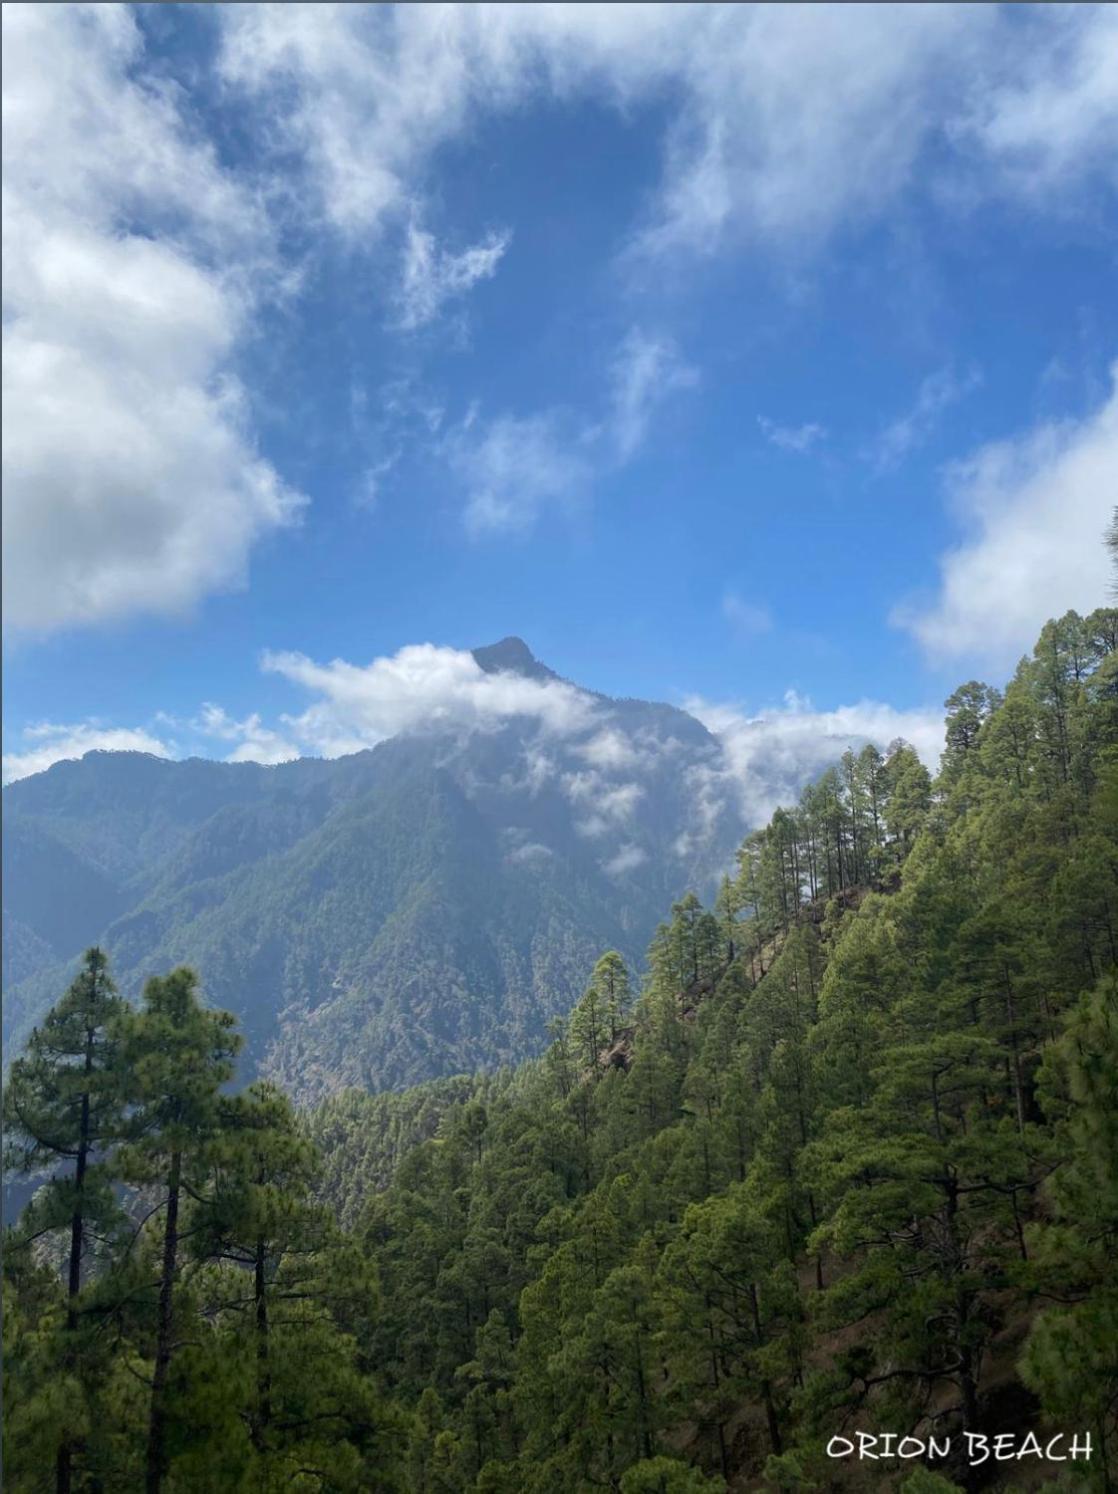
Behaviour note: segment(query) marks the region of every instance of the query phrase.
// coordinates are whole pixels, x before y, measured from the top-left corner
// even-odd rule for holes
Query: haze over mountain
[[[746,793],[731,749],[690,713],[671,705],[608,698],[564,681],[515,637],[467,654],[445,653],[464,686],[444,693],[437,708],[375,747],[331,759],[305,758],[273,765],[94,751],[12,784],[5,791],[5,1030],[18,1038],[63,988],[76,956],[95,939],[109,951],[123,991],[135,993],[147,976],[181,962],[198,967],[210,1000],[239,1014],[247,1033],[249,1068],[278,1078],[304,1101],[347,1083],[379,1088],[515,1060],[540,1049],[550,1017],[571,1007],[597,955],[613,946],[636,968],[666,907],[689,887],[709,895],[751,820],[748,804],[767,802],[807,777],[817,754],[835,756],[836,740],[821,735],[812,752],[756,759]]]
[[[743,814],[723,769],[720,745],[697,719],[673,706],[605,699],[563,682],[516,638],[475,652],[484,685],[502,693],[501,715],[432,720],[372,748],[332,760],[306,758],[273,766],[95,751],[12,785],[5,791],[6,1023],[18,1035],[57,994],[77,953],[95,939],[109,950],[123,990],[134,991],[147,975],[181,961],[199,967],[209,999],[238,1013],[248,1033],[250,1065],[281,1079],[304,1099],[341,1084],[396,1085],[446,1071],[510,1061],[539,1048],[549,1016],[568,1008],[596,955],[614,945],[636,964],[666,904],[688,886],[709,887],[743,832]]]

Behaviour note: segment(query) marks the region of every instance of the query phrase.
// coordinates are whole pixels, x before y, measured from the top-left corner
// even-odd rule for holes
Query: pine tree
[[[954,785],[962,776],[978,744],[982,728],[1000,701],[998,692],[986,684],[976,681],[971,681],[957,688],[946,700],[945,747],[941,768],[941,779],[945,785]]]
[[[781,1242],[748,1185],[733,1184],[724,1194],[688,1207],[678,1238],[664,1252],[660,1276],[672,1305],[674,1369],[685,1406],[701,1406],[704,1419],[713,1424],[721,1472],[729,1473],[724,1427],[743,1400],[758,1403],[763,1410],[770,1451],[781,1454],[786,1401],[798,1357],[795,1327],[801,1316],[794,1279],[781,1263]]]
[[[123,1132],[125,1089],[117,1027],[124,1005],[116,994],[104,953],[96,946],[86,951],[79,975],[28,1040],[26,1053],[13,1062],[4,1096],[5,1168],[30,1173],[46,1166],[72,1164],[72,1173],[52,1176],[21,1221],[22,1244],[49,1232],[63,1230],[68,1234],[66,1269],[67,1299],[61,1372],[72,1379],[76,1370],[76,1336],[83,1264],[93,1230],[104,1235],[119,1222],[119,1211],[112,1194],[113,1164],[108,1152]],[[56,1459],[56,1489],[62,1494],[71,1488],[73,1459],[79,1443],[62,1426]],[[75,1383],[79,1404],[72,1405],[68,1418],[71,1429],[85,1421]]]
[[[600,994],[605,1025],[608,1029],[610,1042],[615,1041],[623,1020],[627,1014],[630,1001],[630,988],[629,973],[622,957],[617,951],[611,950],[603,954],[596,963],[591,976],[591,987]]]
[[[1112,973],[1078,1004],[1061,1038],[1049,1047],[1041,1074],[1040,1091],[1044,1108],[1058,1124],[1063,1162],[1046,1185],[1056,1219],[1033,1227],[1033,1287],[1045,1297],[1056,1296],[1064,1305],[1047,1307],[1033,1323],[1021,1364],[1022,1376],[1055,1419],[1091,1430],[1098,1448],[1090,1472],[1096,1486],[1108,1491],[1118,1487],[1118,1291],[1113,1264],[1118,1252],[1118,983]]]
[[[140,1011],[127,1017],[123,1025],[122,1059],[129,1073],[135,1104],[130,1139],[122,1154],[122,1172],[131,1183],[154,1192],[163,1220],[158,1262],[156,1318],[145,1471],[146,1494],[160,1494],[168,1469],[168,1426],[174,1411],[168,1397],[168,1382],[177,1341],[175,1326],[176,1291],[181,1267],[180,1211],[185,1198],[205,1198],[210,1186],[215,1148],[221,1137],[223,1114],[221,1088],[233,1075],[233,1061],[241,1043],[231,1014],[202,1007],[194,972],[184,967],[147,982]]]
[[[739,895],[734,883],[728,875],[724,875],[720,883],[715,903],[715,915],[722,933],[723,944],[722,957],[727,963],[733,961],[738,952],[738,940],[740,929],[738,917],[740,910]]]
[[[609,1030],[606,1019],[605,1002],[596,984],[592,981],[570,1015],[570,1035],[580,1054],[583,1064],[588,1068],[597,1069],[606,1034]]]

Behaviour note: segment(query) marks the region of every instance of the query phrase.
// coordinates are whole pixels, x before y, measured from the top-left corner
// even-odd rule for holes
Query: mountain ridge
[[[84,944],[97,940],[108,949],[124,990],[133,995],[147,976],[178,962],[197,965],[209,1000],[236,1011],[246,1026],[250,1070],[278,1077],[305,1101],[346,1083],[377,1087],[518,1060],[540,1049],[549,1017],[569,1007],[598,953],[613,945],[637,965],[665,905],[692,885],[706,891],[729,860],[744,826],[729,794],[713,822],[696,829],[696,794],[717,777],[720,748],[704,725],[674,705],[608,698],[562,679],[513,635],[472,652],[484,675],[515,675],[592,707],[574,728],[559,730],[515,709],[483,725],[433,722],[336,759],[306,757],[277,765],[162,759],[150,754],[93,752],[5,788],[6,855],[5,1026],[16,1039],[59,992]],[[63,866],[73,891],[61,911],[51,896]]]

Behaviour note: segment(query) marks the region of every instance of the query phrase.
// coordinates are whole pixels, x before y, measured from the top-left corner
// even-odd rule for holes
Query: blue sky
[[[909,735],[931,755],[943,696],[963,678],[1004,679],[1049,614],[1103,604],[1108,582],[1100,536],[1117,493],[1118,10],[1113,7],[286,7],[10,7],[5,13],[5,750],[9,777],[96,745],[255,758],[353,750],[460,698],[461,650],[516,632],[565,677],[610,693],[688,701],[731,742],[744,723],[782,739]]]

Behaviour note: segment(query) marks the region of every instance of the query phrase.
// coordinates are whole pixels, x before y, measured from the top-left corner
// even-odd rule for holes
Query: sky
[[[821,740],[907,737],[934,761],[944,698],[963,679],[1005,680],[1049,616],[1104,604],[1110,579],[1101,537],[1118,490],[1118,6],[97,6],[24,4],[4,8],[4,753],[9,780],[96,746],[260,761],[351,751],[431,717],[489,722],[525,705],[485,687],[465,650],[516,633],[561,676],[597,691],[684,703],[721,735],[744,774],[760,739],[814,765]]]

